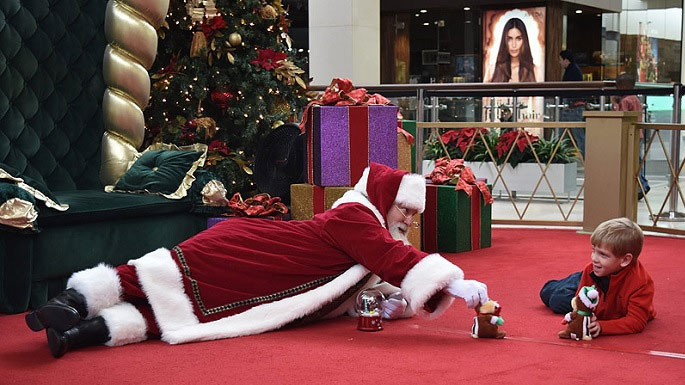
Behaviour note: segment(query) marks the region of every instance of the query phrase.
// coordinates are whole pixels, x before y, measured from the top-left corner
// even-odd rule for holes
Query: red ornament
[[[229,91],[213,90],[210,95],[212,103],[214,103],[217,107],[221,109],[223,115],[228,107],[228,105],[230,100],[235,98],[235,94]]]

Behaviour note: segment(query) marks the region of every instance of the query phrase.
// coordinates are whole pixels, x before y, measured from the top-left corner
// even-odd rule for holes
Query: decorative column
[[[157,29],[162,25],[168,10],[169,0],[109,0],[105,17],[105,34],[109,43],[105,50],[103,61],[103,70],[104,80],[107,86],[103,99],[103,116],[105,132],[102,141],[102,157],[100,173],[100,180],[103,185],[112,185],[126,172],[129,162],[135,159],[143,142],[145,131],[143,109],[147,106],[150,93],[150,78],[147,70],[153,65],[157,52]]]
[[[356,85],[375,85],[380,84],[380,0],[309,0],[309,72],[313,79],[312,85],[329,85],[331,80],[336,77],[343,77],[348,78]]]
[[[637,191],[635,177],[639,162],[639,133],[632,125],[636,121],[640,112],[587,111],[583,114],[586,120],[584,212],[583,221],[583,231],[591,232],[603,221],[617,217],[626,217],[635,221],[637,210]]]

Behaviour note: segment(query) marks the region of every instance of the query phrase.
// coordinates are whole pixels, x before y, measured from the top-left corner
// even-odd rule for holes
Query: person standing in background
[[[559,62],[564,71],[562,81],[582,81],[582,72],[579,67],[575,62],[573,53],[569,50],[564,50],[559,53]],[[565,121],[578,122],[583,120],[582,114],[585,108],[585,102],[581,99],[572,99],[566,98],[561,102],[566,106],[561,110],[560,117],[560,121]],[[580,154],[584,156],[585,140],[585,128],[569,128],[570,132],[579,150]]]

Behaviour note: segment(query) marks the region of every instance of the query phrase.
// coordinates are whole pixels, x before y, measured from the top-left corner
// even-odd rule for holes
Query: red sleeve
[[[418,250],[412,246],[392,238],[390,232],[380,224],[373,213],[367,208],[358,204],[346,204],[335,210],[335,213],[328,218],[324,227],[324,236],[329,238],[331,243],[378,276],[391,284],[399,287],[406,273],[417,263],[424,258],[427,254]]]
[[[645,284],[640,286],[635,290],[628,294],[628,301],[627,312],[624,317],[608,320],[600,320],[599,323],[601,327],[601,334],[606,335],[629,334],[642,332],[652,315],[650,311],[653,307],[654,284],[651,279]]]

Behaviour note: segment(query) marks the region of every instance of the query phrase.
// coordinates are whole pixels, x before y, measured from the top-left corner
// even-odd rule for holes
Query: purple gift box
[[[370,162],[382,163],[393,168],[397,168],[397,106],[365,105],[363,106],[315,106],[311,110],[307,125],[307,143],[308,153],[307,166],[309,183],[320,186],[351,186],[356,183]]]
[[[207,220],[207,229],[225,220],[233,218],[243,218],[245,217],[225,216],[219,217],[209,217]],[[290,220],[290,212],[284,215],[272,216],[250,217],[256,219],[264,219],[280,221],[285,221]]]

